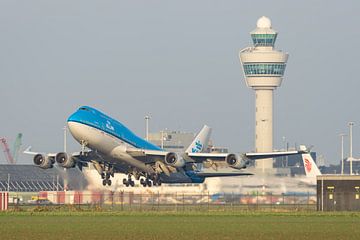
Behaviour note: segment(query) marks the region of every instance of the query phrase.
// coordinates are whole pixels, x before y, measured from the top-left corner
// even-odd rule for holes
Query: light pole
[[[67,150],[67,127],[65,126],[63,127],[64,133],[64,151],[66,154]],[[66,191],[68,187],[67,184],[68,186],[67,175],[67,169],[65,168],[63,168],[65,173],[65,177],[66,176],[64,180],[64,187],[66,190],[64,191]]]
[[[67,128],[65,125],[63,129],[64,131],[64,151],[66,154],[67,150]]]
[[[353,148],[352,143],[352,129],[354,125],[354,122],[350,122],[348,123],[349,129],[349,134],[350,150],[349,156],[350,164],[350,175],[354,174],[353,173],[352,168],[352,163],[353,157],[352,153],[353,149],[351,148]]]
[[[341,173],[343,176],[344,172],[344,137],[348,135],[341,133],[343,134],[339,134],[339,135],[341,138]]]
[[[150,116],[146,115],[145,118],[145,138],[148,142],[149,138],[148,140],[149,132],[149,122]]]
[[[7,187],[7,192],[9,192],[10,188],[10,174],[8,173]]]
[[[283,143],[284,151],[286,151],[286,137],[284,136],[282,137]],[[283,161],[282,166],[285,167],[286,167],[286,156],[283,156]]]
[[[164,132],[165,131],[161,130],[161,149],[165,148],[164,147]]]

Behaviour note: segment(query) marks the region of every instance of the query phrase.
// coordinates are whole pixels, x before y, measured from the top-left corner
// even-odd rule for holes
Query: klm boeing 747
[[[34,164],[44,169],[52,168],[55,163],[64,168],[72,168],[77,166],[81,170],[84,165],[93,164],[101,177],[104,185],[111,185],[111,178],[116,173],[124,173],[129,176],[123,179],[123,184],[127,186],[134,186],[135,184],[133,177],[137,180],[144,186],[161,185],[161,183],[203,183],[206,177],[218,177],[252,175],[240,170],[246,167],[250,160],[252,160],[305,153],[303,150],[297,151],[262,153],[246,153],[241,155],[230,153],[204,153],[210,137],[211,129],[205,125],[184,153],[169,152],[139,137],[118,121],[91,107],[83,106],[70,116],[67,121],[68,127],[73,137],[80,143],[82,147],[80,152],[70,154],[65,152],[53,153],[47,153],[32,152],[29,147],[24,153],[33,155]],[[206,172],[197,170],[198,163],[209,166],[227,166],[236,170],[224,172]]]

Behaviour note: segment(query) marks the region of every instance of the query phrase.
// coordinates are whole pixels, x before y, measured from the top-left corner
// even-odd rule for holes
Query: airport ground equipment
[[[277,32],[272,27],[270,19],[264,16],[258,19],[256,29],[251,32],[251,37],[253,42],[253,46],[244,49],[240,51],[239,56],[245,78],[246,85],[256,91],[255,92],[255,146],[256,152],[269,152],[273,151],[273,91],[281,85],[288,57],[288,54],[275,49],[274,47],[277,36]],[[265,173],[265,169],[273,169],[273,162],[272,158],[256,161],[256,167]]]

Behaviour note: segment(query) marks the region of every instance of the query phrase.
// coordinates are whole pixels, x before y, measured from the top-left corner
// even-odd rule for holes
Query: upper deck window
[[[82,107],[78,110],[81,110],[90,111],[90,110],[84,107]]]

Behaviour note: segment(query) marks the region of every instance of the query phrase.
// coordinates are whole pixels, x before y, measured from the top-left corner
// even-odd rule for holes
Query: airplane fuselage
[[[149,150],[162,151],[162,149],[155,145],[139,137],[132,132],[121,123],[95,109],[88,107],[82,107],[70,116],[67,121],[68,127],[73,137],[80,143],[106,157],[107,161],[113,164],[121,164],[121,162],[125,163],[135,169],[151,174],[155,173],[153,168],[145,161],[141,161],[133,157],[125,151],[130,148]],[[182,172],[171,173],[169,177],[164,174],[159,174],[163,183],[200,183],[204,182],[205,178],[197,176],[191,173],[191,171],[184,171]]]

